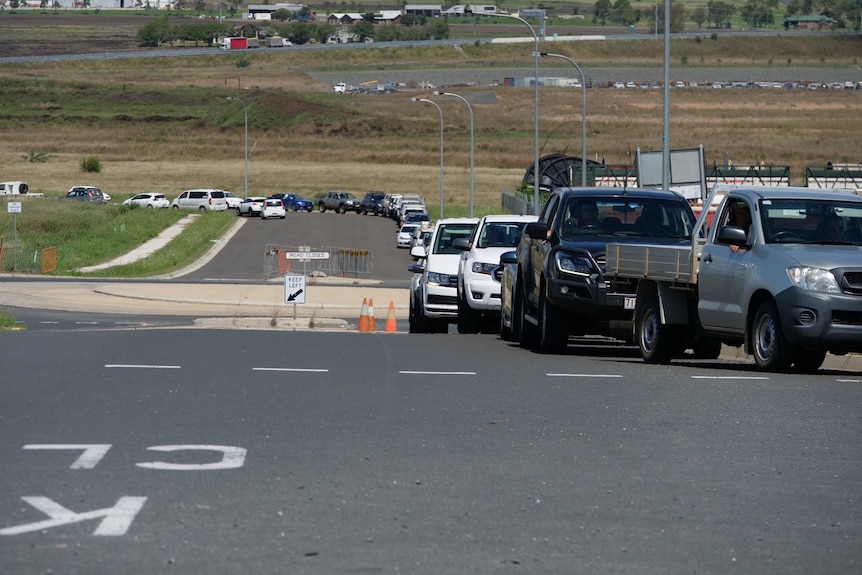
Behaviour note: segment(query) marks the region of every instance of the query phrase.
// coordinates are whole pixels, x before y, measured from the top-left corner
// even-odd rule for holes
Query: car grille
[[[839,276],[839,283],[842,289],[845,293],[857,295],[862,295],[862,270],[846,270],[841,274]]]
[[[457,305],[457,296],[447,296],[441,295],[429,294],[427,300],[429,305]]]

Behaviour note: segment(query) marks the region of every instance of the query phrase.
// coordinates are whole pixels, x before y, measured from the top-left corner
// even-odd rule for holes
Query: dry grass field
[[[530,66],[530,47],[516,45],[505,48],[472,45],[456,50],[451,48],[309,52],[290,51],[191,57],[14,64],[0,64],[0,180],[25,180],[33,191],[56,196],[75,184],[92,183],[117,196],[145,190],[162,191],[172,197],[185,188],[214,186],[242,193],[244,179],[243,108],[226,97],[243,98],[249,113],[249,193],[292,191],[312,196],[331,188],[420,193],[436,199],[439,188],[439,115],[432,106],[413,103],[412,96],[430,97],[429,92],[409,89],[392,94],[338,97],[314,77],[314,71],[451,67]],[[795,183],[800,183],[806,165],[862,161],[862,90],[686,89],[671,91],[671,148],[704,146],[708,162],[760,163],[790,167]],[[533,160],[533,89],[478,86],[456,90],[473,102],[476,208],[489,211],[499,206],[499,191],[516,187]],[[636,149],[662,149],[662,91],[591,89],[587,93],[588,156],[614,164],[631,164]],[[721,39],[722,58],[706,57],[709,40],[676,46],[674,58],[687,53],[689,62],[771,66],[778,60],[787,66],[818,61],[854,70],[862,52],[858,37],[849,40],[825,38],[798,48],[764,42],[729,49]],[[540,91],[541,153],[581,154],[580,90],[544,87]],[[446,204],[465,206],[469,187],[469,117],[466,108],[452,98],[443,100]],[[580,60],[582,66],[605,65],[628,59],[601,46],[587,55],[578,43],[556,43],[553,50]],[[661,42],[632,46],[642,64],[660,65]],[[79,166],[85,156],[99,157],[101,173],[81,173]],[[46,162],[32,162],[34,154],[47,158]]]

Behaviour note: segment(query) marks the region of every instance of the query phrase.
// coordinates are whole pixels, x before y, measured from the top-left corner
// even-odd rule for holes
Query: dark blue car
[[[302,211],[311,212],[313,209],[313,202],[296,194],[288,193],[277,193],[270,196],[271,197],[281,199],[286,211]]]

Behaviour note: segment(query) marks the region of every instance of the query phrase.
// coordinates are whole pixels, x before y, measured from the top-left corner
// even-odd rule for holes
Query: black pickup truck
[[[696,218],[687,200],[679,193],[657,190],[589,187],[585,188],[560,188],[552,192],[537,222],[527,224],[517,250],[517,271],[510,291],[512,316],[512,337],[525,347],[536,347],[543,353],[559,353],[566,349],[569,335],[601,335],[632,341],[633,316],[638,282],[610,284],[604,275],[607,243],[642,243],[690,246]]]

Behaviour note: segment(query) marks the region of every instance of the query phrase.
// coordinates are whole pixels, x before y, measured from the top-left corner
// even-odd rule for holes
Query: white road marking
[[[102,459],[111,447],[111,444],[27,444],[22,447],[26,450],[83,450],[81,456],[74,461],[69,469],[93,469]]]
[[[602,374],[562,373],[547,373],[546,376],[551,377],[570,377],[593,378],[621,378],[624,376],[617,374]]]
[[[148,450],[163,452],[167,452],[191,450],[201,450],[222,452],[221,460],[213,463],[195,464],[185,464],[162,462],[137,463],[136,466],[147,469],[174,470],[209,470],[241,468],[244,464],[246,449],[241,447],[212,445],[167,445],[148,447]]]
[[[769,380],[769,377],[761,376],[722,376],[700,375],[694,375],[690,377],[693,379],[701,379],[724,380]]]
[[[321,373],[325,373],[329,371],[328,369],[306,368],[273,368],[259,367],[255,367],[251,369],[254,371],[266,371],[289,372],[300,372]]]
[[[0,535],[16,535],[89,520],[104,517],[93,534],[97,536],[120,536],[125,535],[136,515],[143,506],[148,497],[135,497],[129,496],[121,497],[113,507],[86,512],[78,513],[66,508],[47,497],[37,496],[25,497],[22,500],[49,516],[51,519],[8,528],[0,529]]]
[[[415,371],[403,370],[398,372],[399,374],[418,375],[476,375],[476,372],[468,371]]]
[[[106,364],[104,368],[118,368],[141,369],[180,369],[182,366],[174,365],[160,365],[138,364]]]

